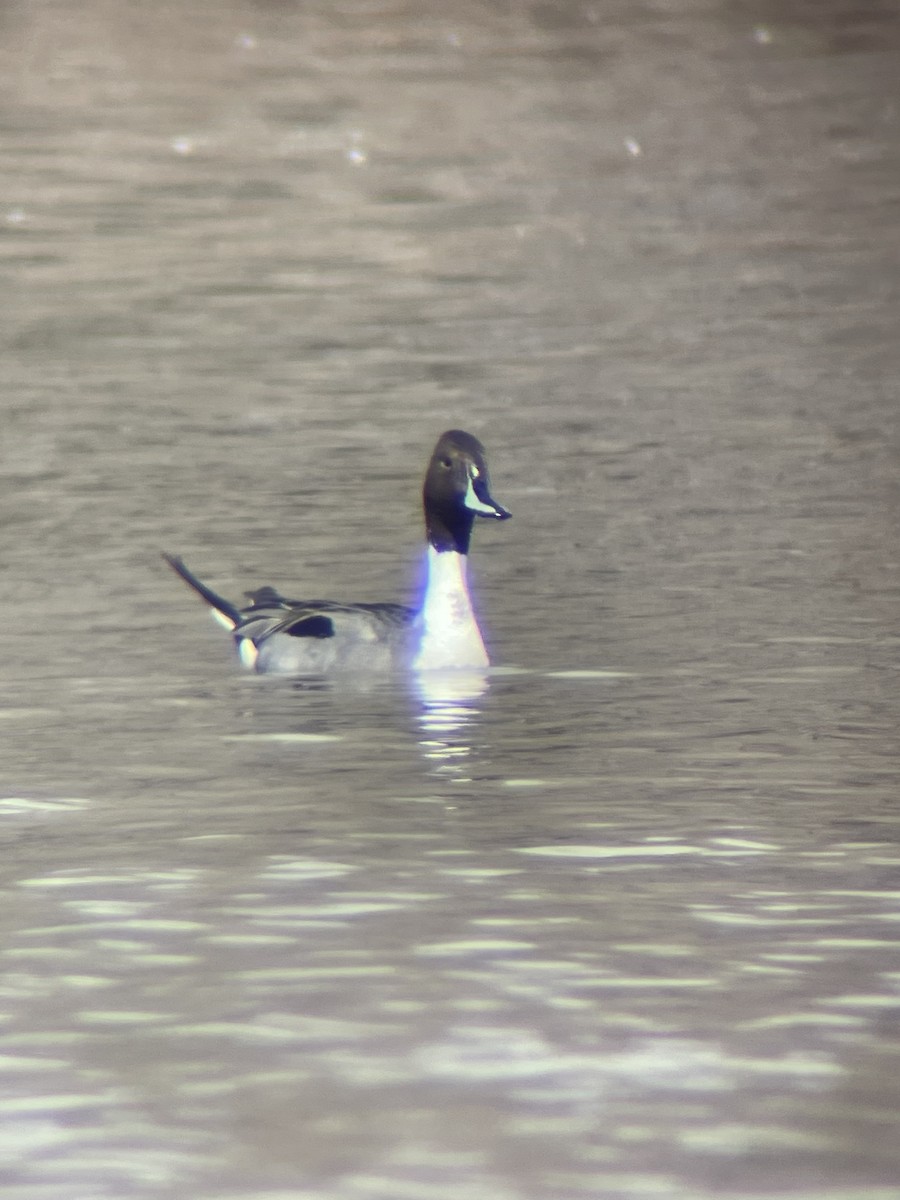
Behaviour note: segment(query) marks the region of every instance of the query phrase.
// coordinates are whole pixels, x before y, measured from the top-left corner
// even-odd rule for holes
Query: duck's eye
[[[446,469],[451,468],[452,464],[451,460],[447,457],[442,457],[439,461],[441,466]]]

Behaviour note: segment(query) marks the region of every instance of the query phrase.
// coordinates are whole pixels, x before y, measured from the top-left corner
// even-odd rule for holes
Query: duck
[[[470,541],[476,518],[504,521],[513,515],[492,497],[485,449],[474,435],[454,428],[439,436],[425,472],[422,494],[426,550],[426,583],[420,606],[414,607],[401,604],[287,599],[269,585],[244,593],[249,603],[240,606],[222,597],[191,572],[180,556],[164,553],[162,557],[190,589],[210,607],[213,616],[231,632],[242,666],[257,673],[326,675],[342,671],[382,671],[398,668],[419,672],[485,669],[491,664],[472,605],[467,576]]]

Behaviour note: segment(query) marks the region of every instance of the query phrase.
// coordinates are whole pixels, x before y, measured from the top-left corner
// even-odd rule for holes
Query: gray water
[[[900,24],[894,2],[440,4],[108,3],[31,0],[0,12],[3,419],[0,836],[0,1171],[4,1200],[548,1200],[786,1196],[819,1200],[900,1197],[900,877],[897,382],[900,371]],[[417,583],[420,475],[435,435],[451,425],[474,431],[488,446],[495,494],[516,519],[475,530],[473,584],[496,670],[449,693],[386,680],[338,687],[241,675],[227,640],[157,557],[172,550],[229,597],[266,581],[297,594],[405,600]]]

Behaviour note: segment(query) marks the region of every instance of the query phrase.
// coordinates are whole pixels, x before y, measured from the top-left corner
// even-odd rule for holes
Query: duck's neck
[[[429,543],[427,581],[421,616],[421,640],[412,666],[418,670],[461,668],[483,668],[490,664],[472,607],[467,584],[467,556],[454,550],[439,551]]]

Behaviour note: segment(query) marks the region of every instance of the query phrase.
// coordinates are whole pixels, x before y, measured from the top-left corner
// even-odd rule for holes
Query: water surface
[[[547,1200],[787,1196],[832,1200],[896,1197],[900,970],[897,651],[896,436],[899,32],[893,5],[679,3],[448,5],[10,5],[0,18],[5,176],[0,222],[4,282],[4,581],[0,907],[0,1158],[8,1200],[261,1197],[271,1200]],[[467,427],[488,445],[495,493],[516,519],[476,530],[472,574],[496,670],[451,689],[388,679],[338,687],[241,675],[223,638],[157,557],[175,551],[227,596],[267,581],[298,594],[404,600],[418,579],[420,474],[437,433]]]

